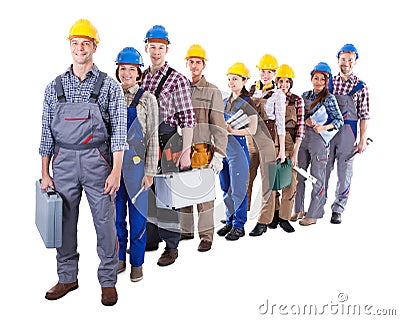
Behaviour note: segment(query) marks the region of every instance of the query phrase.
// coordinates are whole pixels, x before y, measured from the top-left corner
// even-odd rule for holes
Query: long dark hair
[[[329,94],[328,83],[329,85],[329,77],[330,75],[328,73],[317,70],[312,73],[311,78],[311,80],[315,73],[320,73],[324,75],[325,77],[325,86],[322,90],[317,96],[315,100],[311,103],[310,108],[311,111],[318,103],[321,103],[325,101]]]

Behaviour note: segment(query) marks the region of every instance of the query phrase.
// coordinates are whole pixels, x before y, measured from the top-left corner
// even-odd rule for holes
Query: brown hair
[[[318,103],[321,103],[325,101],[329,94],[328,86],[329,82],[329,75],[328,73],[317,70],[312,73],[311,78],[311,80],[315,73],[320,73],[324,75],[325,77],[325,86],[322,90],[317,96],[315,100],[311,103],[310,108],[311,111]]]
[[[136,79],[137,82],[141,82],[140,81],[142,77],[142,71],[139,65],[133,65],[137,68],[138,74],[138,75]],[[119,66],[118,64],[115,72],[116,78],[119,83],[121,83],[121,81],[119,77]]]

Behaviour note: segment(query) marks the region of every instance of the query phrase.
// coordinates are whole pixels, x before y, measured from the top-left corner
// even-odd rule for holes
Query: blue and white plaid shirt
[[[108,76],[104,80],[98,100],[99,107],[104,120],[111,129],[111,152],[119,151],[128,149],[128,145],[126,142],[126,137],[127,113],[123,91],[120,85],[112,78]],[[67,102],[88,102],[100,72],[95,64],[87,74],[85,79],[81,82],[72,72],[71,67],[68,68],[66,72],[61,75],[62,84]],[[54,140],[51,131],[51,123],[54,116],[56,106],[58,102],[57,95],[55,91],[55,79],[46,87],[43,105],[42,122],[42,129],[41,140],[39,150],[39,155],[51,157],[54,149]]]

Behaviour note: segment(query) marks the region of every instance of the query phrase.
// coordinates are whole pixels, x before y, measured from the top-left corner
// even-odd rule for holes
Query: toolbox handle
[[[56,190],[50,187],[49,186],[47,191],[43,190],[42,191],[47,193],[48,196],[57,195],[57,192],[55,191]],[[41,184],[42,180],[43,179],[39,179],[39,183]]]

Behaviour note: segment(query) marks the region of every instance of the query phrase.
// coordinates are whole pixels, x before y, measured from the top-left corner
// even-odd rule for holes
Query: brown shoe
[[[101,303],[106,306],[112,306],[116,304],[118,299],[117,291],[116,290],[115,286],[113,287],[102,287]]]
[[[181,233],[180,240],[189,240],[194,239],[194,234],[192,233]]]
[[[212,242],[207,240],[201,240],[198,247],[198,251],[201,252],[205,252],[210,250],[212,245]]]
[[[316,224],[317,220],[318,219],[313,218],[305,217],[303,219],[299,221],[299,224],[303,226],[307,226],[309,225]]]
[[[48,291],[46,293],[45,298],[49,300],[56,300],[64,296],[69,292],[74,290],[78,288],[78,281],[74,281],[76,282],[66,284],[62,283],[59,282]]]
[[[124,271],[125,271],[126,267],[126,261],[120,260],[118,262],[118,267],[117,272],[118,274]]]
[[[142,266],[136,267],[131,266],[130,280],[133,282],[135,282],[139,281],[143,279],[143,275]]]
[[[164,252],[162,254],[157,263],[160,266],[167,266],[174,263],[176,259],[178,256],[178,249],[174,248],[165,248]]]
[[[298,213],[292,213],[290,220],[290,221],[294,221],[301,220],[304,216],[304,211],[302,211]]]

